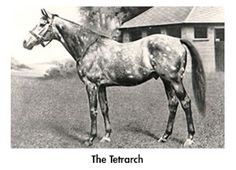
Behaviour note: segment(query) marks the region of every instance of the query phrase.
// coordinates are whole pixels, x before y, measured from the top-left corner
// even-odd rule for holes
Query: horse
[[[186,116],[187,128],[188,136],[183,146],[188,146],[194,143],[193,139],[195,131],[192,115],[191,104],[191,100],[185,89],[183,82],[183,78],[187,62],[187,54],[191,54],[192,68],[192,82],[195,101],[199,112],[204,116],[206,108],[205,103],[205,92],[206,86],[204,69],[201,58],[197,50],[189,40],[177,38],[161,34],[156,34],[148,36],[133,42],[124,43],[120,43],[109,38],[70,20],[62,18],[41,8],[42,16],[39,23],[29,33],[28,38],[23,41],[23,47],[30,50],[35,46],[41,44],[44,48],[53,40],[59,41],[71,55],[76,62],[76,67],[79,77],[86,87],[88,97],[91,123],[91,129],[89,137],[86,141],[88,145],[92,145],[94,140],[97,136],[97,107],[99,102],[104,121],[105,130],[105,134],[100,142],[111,142],[110,136],[112,131],[108,112],[109,112],[106,90],[107,87],[114,86],[135,86],[151,80],[160,78],[163,82],[168,102],[169,116],[166,129],[162,136],[159,138],[158,142],[166,142],[172,133],[177,109],[180,102]]]

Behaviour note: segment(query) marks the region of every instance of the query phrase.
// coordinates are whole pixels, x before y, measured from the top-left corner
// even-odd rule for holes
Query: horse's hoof
[[[87,140],[83,143],[87,146],[92,146],[93,144],[94,143],[90,140]]]
[[[162,137],[157,141],[160,143],[164,143],[168,140]]]
[[[185,144],[184,142],[184,147],[189,147],[193,145],[194,143],[195,142],[191,139],[186,139]]]
[[[106,142],[110,142],[112,140],[108,137],[105,137],[105,136],[99,141],[103,143]]]

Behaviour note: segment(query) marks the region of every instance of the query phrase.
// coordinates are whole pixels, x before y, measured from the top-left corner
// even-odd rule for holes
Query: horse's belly
[[[140,84],[152,78],[154,76],[152,75],[153,69],[150,67],[145,66],[147,65],[147,64],[143,62],[143,58],[141,57],[133,56],[124,58],[126,57],[121,56],[120,58],[116,57],[112,58],[115,59],[107,64],[103,70],[103,71],[108,78],[109,79],[116,85],[118,85],[131,86]]]
[[[121,69],[110,70],[110,72],[108,74],[109,79],[115,84],[113,85],[117,85],[132,86],[137,85],[142,83],[154,77],[154,76],[151,71],[143,69],[140,68],[139,70]]]
[[[116,83],[114,83],[114,85],[121,86],[133,86],[141,84],[151,79],[153,77],[146,76],[148,77],[144,77],[140,79],[141,78],[130,77],[132,76],[128,77],[130,76],[120,79],[118,78],[117,80],[116,78]]]

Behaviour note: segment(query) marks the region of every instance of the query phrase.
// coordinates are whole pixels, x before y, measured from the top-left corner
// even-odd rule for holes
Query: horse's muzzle
[[[33,46],[28,44],[26,40],[24,40],[23,43],[23,47],[29,50],[30,50],[34,47]]]

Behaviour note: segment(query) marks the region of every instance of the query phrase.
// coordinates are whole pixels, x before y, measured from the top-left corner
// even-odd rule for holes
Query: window
[[[167,34],[168,35],[175,37],[181,38],[181,27],[179,26],[171,26],[166,28]]]
[[[148,31],[148,35],[156,34],[160,34],[161,32],[160,28],[153,27],[149,27],[147,33]]]
[[[199,39],[204,38],[208,38],[207,33],[207,27],[205,26],[195,26],[194,29],[194,38]]]
[[[137,28],[138,29],[132,29],[134,30],[130,31],[130,36],[132,37],[130,37],[132,42],[133,41],[140,39],[141,38],[142,38],[141,30]]]

